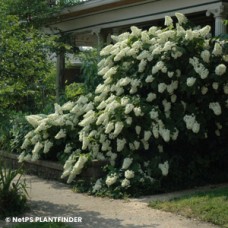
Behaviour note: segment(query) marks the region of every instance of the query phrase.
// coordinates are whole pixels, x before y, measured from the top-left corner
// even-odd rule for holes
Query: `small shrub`
[[[23,212],[27,209],[27,194],[26,185],[25,181],[21,181],[22,174],[22,170],[20,169],[15,170],[9,169],[8,169],[1,164],[0,173],[0,218],[4,218],[8,216],[13,216],[18,215]]]

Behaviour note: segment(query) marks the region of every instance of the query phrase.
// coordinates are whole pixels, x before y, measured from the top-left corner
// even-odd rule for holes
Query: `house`
[[[212,35],[219,35],[227,32],[227,27],[223,24],[223,20],[228,18],[228,0],[193,0],[189,1],[177,0],[88,0],[79,5],[65,9],[50,25],[51,31],[53,33],[59,33],[60,30],[63,33],[71,33],[73,44],[78,47],[83,46],[89,46],[98,47],[111,42],[110,38],[112,34],[116,35],[126,31],[133,25],[146,29],[152,26],[163,26],[165,15],[174,16],[175,12],[179,12],[185,14],[194,24],[202,26],[207,25],[212,26]]]
[[[212,26],[213,35],[218,35],[222,33],[226,33],[226,27],[222,21],[228,17],[228,0],[193,0],[189,1],[177,0],[89,0],[81,4],[64,10],[58,18],[50,25],[53,29],[54,34],[59,32],[53,28],[57,28],[65,33],[71,33],[75,38],[75,44],[78,46],[97,46],[102,42],[106,43],[109,42],[111,34],[118,34],[127,30],[130,26],[135,25],[143,28],[147,28],[153,25],[163,25],[165,15],[174,16],[175,12],[180,12],[184,14],[193,22],[197,25],[203,26],[208,24]]]

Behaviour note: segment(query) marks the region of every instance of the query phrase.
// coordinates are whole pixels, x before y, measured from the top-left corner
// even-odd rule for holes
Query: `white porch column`
[[[226,9],[225,5],[221,5],[221,6],[217,8],[212,10],[208,10],[206,13],[207,16],[210,16],[212,14],[214,15],[215,21],[215,36],[217,36],[221,34],[223,34],[227,32],[227,27],[224,23],[224,20],[227,18],[228,14],[228,8]]]
[[[100,28],[96,28],[92,30],[92,34],[95,34],[97,38],[97,44],[98,48],[101,48],[103,41],[103,39],[100,33]]]

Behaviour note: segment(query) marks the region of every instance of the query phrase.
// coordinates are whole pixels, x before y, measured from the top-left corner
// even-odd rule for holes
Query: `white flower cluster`
[[[162,164],[161,162],[158,166],[161,171],[163,176],[167,176],[169,171],[169,165],[168,161],[166,161]]]
[[[193,131],[194,133],[198,133],[200,129],[200,125],[196,120],[196,118],[194,114],[190,115],[185,115],[184,118],[183,118],[186,124],[186,128]]]

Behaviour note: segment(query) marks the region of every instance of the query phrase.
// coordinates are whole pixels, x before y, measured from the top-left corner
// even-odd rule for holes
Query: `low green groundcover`
[[[161,202],[161,201],[150,202],[149,206],[153,208],[176,213],[192,218],[196,218],[208,222],[210,222],[223,227],[228,227],[228,187],[220,188],[199,193],[189,195],[179,198],[168,201]]]

